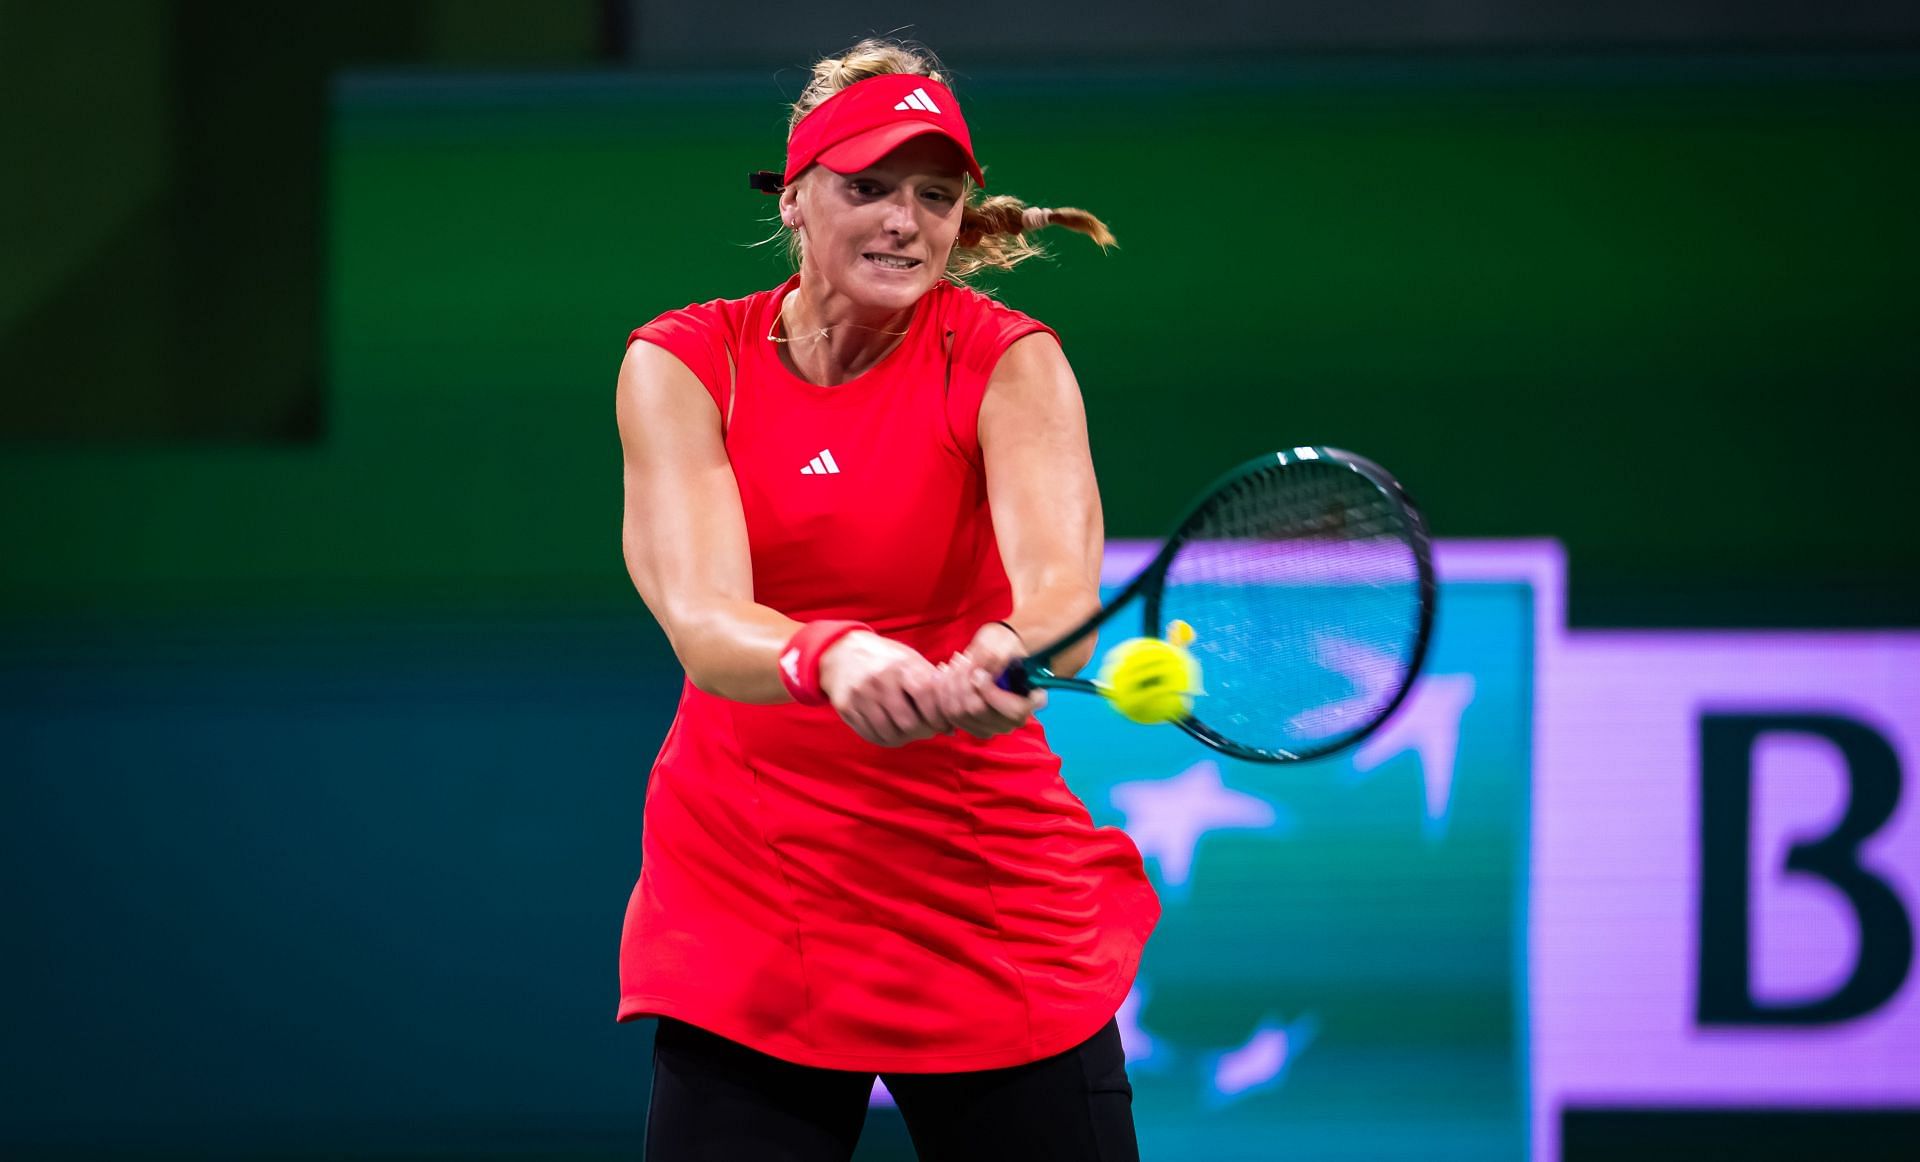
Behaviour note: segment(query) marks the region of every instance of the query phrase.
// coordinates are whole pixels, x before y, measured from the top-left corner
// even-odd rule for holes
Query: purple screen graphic
[[[1830,838],[1862,792],[1844,748],[1817,733],[1787,728],[1758,731],[1733,765],[1711,766],[1703,752],[1703,723],[1714,720],[1790,723],[1810,719],[1854,724],[1884,740],[1906,785],[1895,808],[1838,857],[1908,918],[1920,911],[1920,827],[1910,773],[1920,768],[1920,633],[1566,632],[1541,660],[1530,933],[1534,1157],[1557,1158],[1559,1110],[1567,1106],[1913,1107],[1920,1104],[1920,985],[1909,971],[1842,1017],[1783,1020],[1764,1017],[1835,997],[1855,972],[1870,934],[1879,953],[1909,940],[1894,923],[1868,934],[1853,897],[1822,874],[1789,868],[1790,855]],[[1702,838],[1714,828],[1745,841],[1745,866],[1733,869],[1736,890],[1712,907],[1722,924],[1745,922],[1749,945],[1735,990],[1760,1017],[1712,1019],[1702,1017],[1703,875],[1716,858]],[[1727,810],[1727,792],[1702,793],[1710,766],[1718,788],[1745,783],[1746,818]]]
[[[1862,795],[1857,755],[1815,730],[1759,729],[1720,778],[1744,786],[1744,819],[1729,815],[1726,798],[1703,794],[1703,723],[1714,720],[1842,722],[1881,740],[1896,773],[1896,802],[1840,854],[1909,920],[1920,915],[1920,815],[1913,772],[1920,771],[1920,633],[1568,631],[1564,617],[1567,562],[1557,542],[1436,542],[1440,581],[1523,581],[1534,594],[1535,654],[1527,928],[1526,1052],[1531,1156],[1558,1159],[1560,1114],[1567,1107],[1920,1108],[1920,971],[1913,967],[1858,1011],[1828,1020],[1814,1011],[1854,978],[1869,939],[1856,900],[1821,874],[1789,868],[1793,854],[1829,841]],[[1736,990],[1762,1019],[1702,1019],[1703,838],[1710,824],[1742,838],[1736,910],[1748,940]],[[1453,735],[1421,718],[1446,719],[1449,702],[1472,697],[1439,685],[1402,711],[1370,745],[1431,747]],[[1277,1029],[1231,1066],[1267,1076],[1313,1030]],[[1109,546],[1103,581],[1117,587],[1146,565],[1157,545],[1120,541]],[[1430,816],[1445,821],[1445,782],[1427,787]],[[1764,1018],[1798,1007],[1815,1015],[1802,1021]],[[1883,952],[1891,937],[1883,930],[1872,936]]]

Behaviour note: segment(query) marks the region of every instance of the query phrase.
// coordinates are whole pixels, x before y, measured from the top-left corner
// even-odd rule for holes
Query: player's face
[[[818,165],[797,192],[805,243],[805,261],[824,275],[834,290],[863,306],[891,310],[910,308],[943,274],[960,227],[965,186],[964,157],[952,142],[935,134],[912,139],[863,171],[842,175]]]

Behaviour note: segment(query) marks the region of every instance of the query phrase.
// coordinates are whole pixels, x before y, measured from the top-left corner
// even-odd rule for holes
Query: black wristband
[[[1004,619],[997,619],[989,624],[999,624],[1006,628],[1012,633],[1020,644],[1023,650],[1025,646],[1024,638],[1017,629]]]

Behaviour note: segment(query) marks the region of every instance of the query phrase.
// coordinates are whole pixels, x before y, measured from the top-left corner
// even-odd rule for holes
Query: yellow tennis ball
[[[1141,637],[1119,643],[1106,653],[1096,685],[1122,715],[1137,723],[1154,724],[1177,720],[1191,712],[1193,696],[1200,692],[1199,662],[1183,647],[1160,639]]]

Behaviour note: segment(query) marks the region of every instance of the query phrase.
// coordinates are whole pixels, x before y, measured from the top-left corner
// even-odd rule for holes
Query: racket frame
[[[1038,687],[1100,693],[1098,684],[1088,679],[1053,673],[1051,660],[1097,630],[1137,598],[1143,601],[1142,624],[1145,637],[1159,637],[1162,594],[1170,565],[1222,493],[1248,479],[1298,463],[1317,461],[1354,471],[1389,497],[1407,519],[1409,545],[1416,560],[1419,618],[1407,673],[1391,701],[1363,726],[1303,750],[1252,747],[1227,738],[1189,713],[1173,723],[1206,746],[1238,759],[1269,764],[1306,761],[1343,750],[1364,740],[1387,721],[1408,696],[1424,664],[1434,621],[1437,587],[1432,561],[1431,537],[1423,515],[1396,479],[1378,464],[1354,453],[1328,446],[1303,446],[1261,455],[1235,466],[1213,482],[1187,510],[1152,560],[1098,611],[1050,645],[1013,663],[999,681],[1004,688],[1023,695]]]

